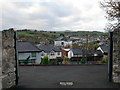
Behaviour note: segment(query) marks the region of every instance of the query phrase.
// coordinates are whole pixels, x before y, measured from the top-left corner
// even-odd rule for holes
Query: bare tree
[[[115,30],[115,29],[120,27],[120,0],[104,0],[104,1],[100,3],[102,7],[105,11],[107,15],[106,17],[109,21],[109,23],[106,27],[106,30],[111,31],[111,30]]]

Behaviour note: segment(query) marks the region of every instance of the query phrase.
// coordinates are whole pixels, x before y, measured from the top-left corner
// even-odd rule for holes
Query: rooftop
[[[39,52],[42,51],[30,42],[17,42],[17,48],[18,52]]]
[[[49,52],[53,50],[53,51],[60,52],[60,49],[52,45],[42,45],[38,47],[39,49],[45,51],[45,52]]]

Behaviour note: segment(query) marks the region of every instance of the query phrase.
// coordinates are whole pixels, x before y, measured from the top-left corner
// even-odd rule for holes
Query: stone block
[[[10,47],[14,47],[14,39],[9,39],[11,38],[7,39],[3,39],[3,43],[2,41],[3,48]]]
[[[2,88],[9,88],[10,78],[9,76],[4,76],[6,77],[2,78]]]
[[[2,67],[0,67],[0,78],[2,75]]]
[[[2,89],[2,78],[0,76],[0,90]]]
[[[16,77],[15,72],[11,72],[11,74],[10,72],[8,76],[10,77],[11,81],[15,81],[16,79]]]
[[[14,30],[5,30],[3,31],[2,32],[2,37],[5,38],[3,37],[8,38],[13,38],[14,36]]]
[[[9,62],[5,64],[2,66],[2,73],[5,74],[9,73],[10,72],[14,72],[15,65],[13,63],[9,63]]]
[[[116,83],[120,83],[119,77],[113,77],[113,82]]]
[[[2,78],[2,88],[9,88],[15,85],[15,79],[12,78],[14,78],[14,74],[8,75],[10,74],[6,75]]]

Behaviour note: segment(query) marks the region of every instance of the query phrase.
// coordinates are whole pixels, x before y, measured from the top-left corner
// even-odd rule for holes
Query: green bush
[[[86,60],[87,59],[83,58],[80,60],[81,64],[85,64],[86,62]]]
[[[23,64],[24,62],[24,64],[28,64],[28,60],[24,60]]]
[[[50,61],[50,64],[57,64],[58,60],[56,59],[54,59]]]
[[[69,58],[65,57],[63,59],[63,63],[65,64],[69,64],[70,60]]]
[[[50,64],[50,61],[49,61],[47,56],[45,56],[42,61],[42,64]]]
[[[104,57],[102,61],[102,63],[108,63],[108,57]]]

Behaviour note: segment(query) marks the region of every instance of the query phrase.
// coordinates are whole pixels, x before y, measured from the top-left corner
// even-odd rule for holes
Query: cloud
[[[104,17],[105,14],[99,6],[98,0],[91,0],[93,1],[85,0],[40,0],[32,1],[34,0],[29,0],[18,2],[18,0],[12,0],[9,2],[5,2],[7,1],[2,2],[2,18],[1,17],[2,21],[2,29],[10,28],[12,27],[17,29],[28,28],[42,30],[40,29],[47,30],[67,30],[65,29],[74,30],[103,30],[105,26],[106,21]]]

